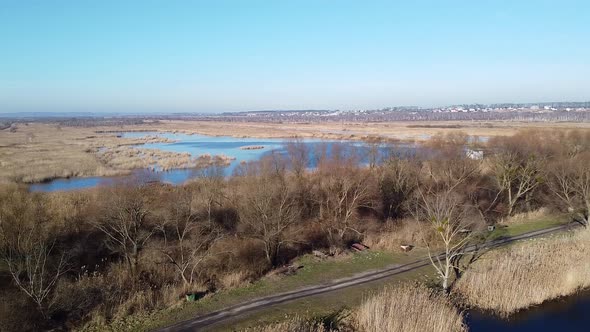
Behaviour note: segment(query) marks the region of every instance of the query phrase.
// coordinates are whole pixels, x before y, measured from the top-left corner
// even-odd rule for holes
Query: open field
[[[385,139],[409,141],[422,141],[438,133],[461,132],[471,135],[490,137],[512,135],[522,128],[533,128],[542,130],[559,129],[590,129],[590,123],[530,123],[508,122],[424,122],[358,123],[286,123],[282,124],[187,121],[162,121],[133,125],[86,127],[71,127],[40,123],[18,124],[8,129],[0,130],[0,181],[37,182],[61,177],[84,176],[104,176],[125,174],[134,169],[147,167],[156,164],[163,169],[197,167],[213,163],[226,163],[228,160],[217,160],[214,155],[208,160],[193,160],[184,154],[178,153],[162,153],[145,157],[140,149],[135,149],[125,146],[159,141],[157,137],[134,139],[117,137],[117,132],[128,131],[156,131],[223,136],[270,138],[284,138],[297,137],[335,139],[362,139],[368,136],[379,136]]]
[[[490,121],[483,122],[471,121],[458,121],[438,122],[434,121],[412,122],[354,123],[350,122],[304,123],[273,123],[202,121],[162,120],[154,127],[162,131],[177,131],[187,133],[194,133],[215,136],[253,137],[266,138],[288,138],[297,136],[301,137],[335,139],[361,139],[367,136],[380,136],[384,138],[398,140],[424,140],[435,134],[461,131],[469,135],[480,136],[509,136],[522,129],[590,129],[590,123],[542,123],[520,122]]]

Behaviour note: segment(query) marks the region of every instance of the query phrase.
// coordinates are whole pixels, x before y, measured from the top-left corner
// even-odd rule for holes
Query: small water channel
[[[498,331],[507,332],[575,332],[590,331],[590,291],[585,291],[578,294],[547,302],[543,304],[527,310],[522,311],[511,316],[507,319],[503,319],[480,312],[476,311],[469,312],[467,316],[467,323],[470,332],[494,332]]]
[[[187,152],[196,157],[206,154],[213,156],[222,155],[234,158],[228,166],[222,169],[223,174],[227,176],[231,175],[241,163],[258,160],[266,155],[273,153],[284,154],[288,153],[285,146],[287,141],[283,139],[257,138],[240,138],[225,136],[220,137],[200,135],[191,135],[179,133],[139,132],[127,132],[122,134],[122,138],[137,138],[149,135],[167,138],[174,141],[170,143],[151,143],[139,145],[135,147],[146,149],[156,149],[173,152]],[[30,190],[44,192],[74,190],[94,187],[102,185],[108,185],[130,176],[120,176],[116,177],[96,177],[57,179],[42,183],[30,185]],[[316,168],[317,160],[316,152],[325,147],[326,154],[330,156],[335,146],[354,149],[354,153],[359,156],[359,163],[364,164],[368,163],[368,154],[369,146],[361,142],[355,141],[323,140],[319,139],[304,139],[303,142],[306,146],[309,160],[308,168]],[[203,173],[203,170],[187,169],[176,169],[167,171],[151,173],[147,178],[173,184],[181,184]],[[415,152],[416,146],[412,144],[397,144],[393,147],[383,145],[378,148],[378,158],[382,159],[387,155],[393,153],[402,154]],[[136,170],[131,176],[142,174],[147,174],[146,170]],[[249,146],[263,147],[255,149],[243,149]]]

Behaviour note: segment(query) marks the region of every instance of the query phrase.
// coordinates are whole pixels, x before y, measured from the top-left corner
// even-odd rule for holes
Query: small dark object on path
[[[359,252],[362,251],[368,250],[369,248],[369,247],[361,243],[353,243],[351,246],[352,249]]]

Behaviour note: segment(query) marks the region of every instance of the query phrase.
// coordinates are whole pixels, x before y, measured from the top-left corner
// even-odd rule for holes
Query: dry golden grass
[[[247,274],[243,271],[239,271],[235,272],[223,275],[220,278],[220,282],[221,286],[225,289],[229,289],[241,287],[245,286],[248,282],[248,278]]]
[[[294,318],[268,325],[249,329],[243,330],[243,332],[284,332],[329,332],[321,325],[308,320],[305,320],[299,317]]]
[[[522,213],[517,214],[505,218],[500,222],[503,224],[514,224],[527,222],[537,220],[539,220],[548,216],[550,212],[548,208],[543,207],[533,211]]]
[[[492,121],[451,121],[439,122],[435,121],[413,122],[357,123],[350,122],[342,123],[338,122],[322,123],[285,123],[275,124],[271,123],[207,121],[206,122],[196,121],[170,120],[172,121],[161,121],[158,125],[160,130],[171,130],[166,128],[172,128],[178,132],[203,134],[217,136],[252,137],[273,137],[277,138],[296,137],[332,138],[337,139],[359,139],[369,136],[377,136],[387,138],[403,140],[424,140],[431,136],[440,133],[462,132],[474,136],[509,136],[524,128],[551,129],[566,129],[583,128],[590,129],[590,123],[544,123]]]
[[[181,153],[157,150],[158,149],[146,149],[126,146],[122,146],[97,153],[101,162],[109,167],[120,170],[146,169],[167,171],[173,169],[200,168],[212,165],[223,166],[227,166],[234,159],[226,156],[212,156],[207,154],[194,158],[187,152]]]
[[[402,285],[394,288],[390,288],[366,300],[354,313],[357,327],[359,331],[368,332],[397,331],[412,332],[435,331],[467,331],[463,321],[463,316],[445,296],[438,294],[423,286]]]
[[[0,130],[0,180],[6,181],[29,182],[37,182],[59,177],[109,175],[119,174],[122,172],[102,163],[97,159],[96,152],[101,148],[112,148],[120,145],[145,143],[145,140],[123,139],[112,133],[95,134],[94,129],[84,128],[60,127],[56,125],[34,123],[36,124],[18,124],[15,132]]]
[[[571,234],[542,239],[516,245],[510,248],[490,252],[485,255],[468,270],[457,283],[456,292],[464,297],[468,304],[495,312],[501,315],[507,315],[514,312],[543,302],[552,299],[572,294],[579,290],[590,286],[590,231],[582,230]]]
[[[388,230],[380,230],[376,232],[368,232],[365,236],[362,242],[374,250],[389,251],[401,251],[400,245],[405,244],[403,245],[411,244],[409,245],[419,246],[423,245],[425,239],[438,240],[430,227],[427,227],[418,221],[407,219],[399,222]]]
[[[149,135],[138,138],[118,138],[116,131],[134,131],[138,130],[153,131],[158,129],[151,125],[115,127],[96,127],[92,128],[74,127],[63,127],[53,124],[30,123],[16,125],[16,131],[0,130],[0,182],[41,182],[49,179],[82,176],[109,176],[125,174],[134,169],[154,166],[160,169],[203,167],[211,164],[224,165],[231,159],[224,156],[203,156],[192,159],[189,154],[168,152],[129,147],[133,145],[161,142],[170,142],[169,139]]]

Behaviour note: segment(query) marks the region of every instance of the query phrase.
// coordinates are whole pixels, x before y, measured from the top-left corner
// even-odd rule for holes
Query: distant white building
[[[466,151],[465,152],[467,157],[474,160],[482,160],[484,157],[484,153],[482,150],[478,150],[466,149]]]

